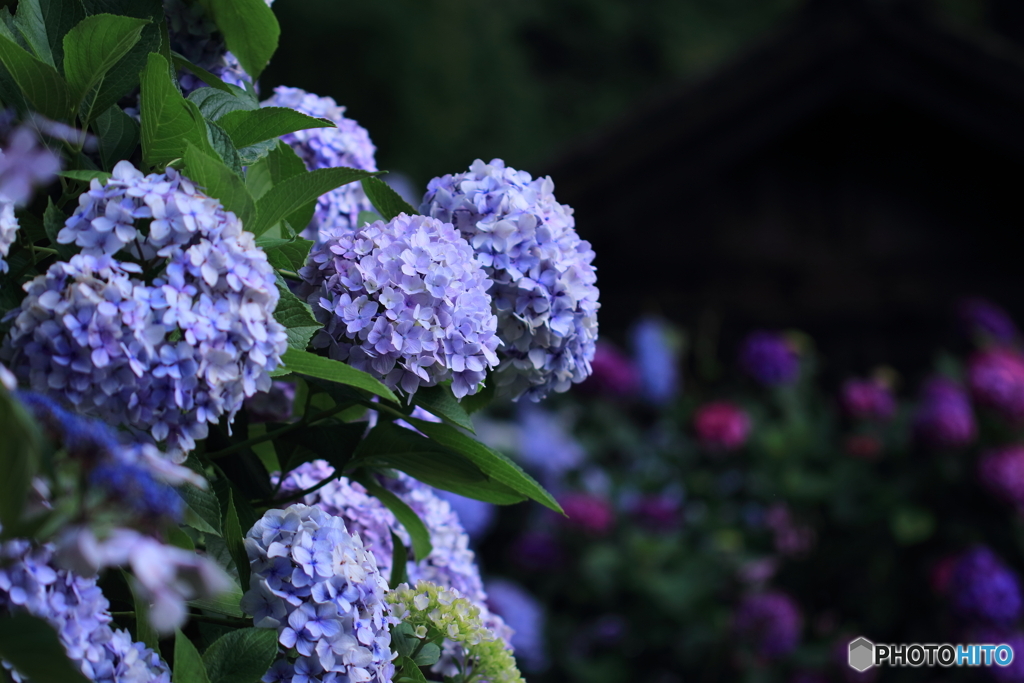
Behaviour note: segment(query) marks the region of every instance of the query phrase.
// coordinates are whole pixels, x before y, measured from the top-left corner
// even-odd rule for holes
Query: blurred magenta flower
[[[851,378],[844,383],[841,392],[841,401],[843,409],[854,419],[863,420],[878,420],[882,421],[890,419],[895,411],[895,400],[889,387],[884,383],[875,379],[863,379]]]
[[[991,492],[1004,501],[1024,511],[1024,446],[1017,444],[991,451],[983,455],[978,464],[978,474],[982,484]]]
[[[1024,357],[1014,350],[999,348],[994,348],[976,353],[969,361],[968,370],[968,379],[971,391],[978,403],[991,407],[1006,418],[1014,421],[1024,419]]]
[[[745,444],[751,429],[751,421],[747,413],[740,406],[728,401],[717,401],[700,406],[694,416],[694,427],[698,440],[703,447],[712,451],[734,451]]]
[[[795,381],[799,374],[799,357],[793,345],[783,334],[765,331],[757,331],[750,334],[741,345],[740,358],[740,366],[752,379],[765,386],[775,386],[789,384]]]
[[[1004,309],[983,298],[965,298],[959,302],[957,313],[965,333],[972,337],[1004,343],[1013,342],[1019,335],[1016,325]]]
[[[634,362],[612,344],[598,340],[594,358],[591,362],[592,374],[581,386],[613,397],[631,397],[637,394],[640,388],[640,378],[638,370]]]
[[[768,659],[781,658],[794,650],[799,642],[802,620],[798,606],[790,597],[780,592],[768,592],[746,596],[738,606],[734,615],[734,628],[738,636],[745,642],[750,645],[759,656]]]
[[[960,447],[970,444],[976,437],[976,424],[969,398],[960,385],[944,377],[934,377],[925,384],[914,422],[915,430],[919,438],[929,445],[943,447]]]
[[[563,518],[564,524],[595,535],[603,535],[610,531],[614,523],[614,513],[610,504],[604,499],[588,493],[570,493],[563,496],[559,501],[568,518]]]

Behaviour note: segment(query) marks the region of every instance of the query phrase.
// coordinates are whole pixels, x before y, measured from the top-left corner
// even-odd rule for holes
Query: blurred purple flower
[[[798,378],[800,366],[799,357],[789,340],[781,333],[758,331],[750,334],[741,345],[740,364],[743,370],[753,379],[765,386],[778,386],[792,383]]]
[[[594,358],[591,363],[592,375],[580,386],[613,397],[628,398],[634,396],[638,392],[640,385],[640,379],[638,369],[630,359],[609,342],[597,341]]]
[[[734,615],[734,628],[738,636],[752,647],[759,656],[768,659],[777,659],[787,655],[795,649],[799,641],[802,623],[802,619],[798,606],[789,596],[779,592],[767,592],[747,596],[738,606]]]
[[[607,534],[615,523],[615,516],[611,505],[603,498],[585,493],[570,493],[559,498],[559,502],[566,514],[562,519],[563,523],[572,528],[584,531],[595,536],[601,536]]]
[[[950,575],[949,596],[953,610],[959,617],[972,621],[999,625],[1012,623],[1021,616],[1022,598],[1018,577],[988,547],[978,546],[963,553],[958,559]]]
[[[13,129],[0,150],[0,197],[20,206],[28,203],[32,196],[34,188],[45,185],[52,181],[61,168],[61,159],[49,149],[41,144],[38,135],[30,127],[23,126]]]
[[[1014,506],[1020,511],[1024,511],[1024,445],[1011,445],[987,453],[982,456],[978,464],[978,474],[983,485],[991,492],[1004,501]]]
[[[565,556],[555,536],[546,532],[527,532],[512,543],[509,549],[509,557],[516,564],[529,571],[554,571],[561,567],[565,560]]]
[[[457,515],[463,527],[471,539],[478,540],[487,533],[495,521],[496,509],[493,504],[477,500],[435,488],[434,493],[440,498],[448,502],[452,509]]]
[[[1009,420],[1016,421],[1024,419],[1024,358],[1015,350],[996,348],[975,353],[968,363],[968,380],[971,391],[978,403],[991,407]]]
[[[1010,343],[1017,339],[1019,335],[1016,325],[1004,309],[987,300],[980,298],[966,298],[959,302],[957,310],[958,316],[965,332],[970,336],[991,340],[1002,343]]]
[[[745,444],[751,429],[751,422],[747,413],[740,406],[728,401],[718,401],[702,405],[694,414],[694,427],[698,440],[703,447],[713,452],[726,452],[736,450]]]
[[[895,400],[889,387],[882,382],[872,379],[864,379],[850,378],[843,384],[841,392],[841,403],[848,415],[859,420],[878,420],[882,421],[890,419],[895,411]]]
[[[549,664],[545,649],[545,642],[544,632],[546,619],[543,605],[521,586],[508,580],[495,578],[487,581],[485,585],[488,597],[487,604],[492,612],[502,617],[505,622],[513,631],[511,642],[517,661],[524,669],[535,672],[543,672]]]
[[[680,390],[680,376],[678,354],[670,340],[671,330],[667,322],[658,317],[644,317],[637,322],[630,331],[630,341],[640,378],[641,392],[645,399],[656,405],[665,405],[675,398]]]
[[[659,532],[668,532],[676,529],[680,526],[682,519],[681,515],[682,507],[680,496],[664,494],[649,494],[639,498],[632,507],[632,513],[640,525],[652,531]]]
[[[972,442],[976,435],[976,423],[969,399],[965,391],[957,383],[942,377],[934,377],[924,385],[914,420],[914,428],[919,438],[929,445],[941,447],[962,447]]]
[[[517,454],[522,462],[530,469],[540,472],[545,484],[553,488],[566,472],[580,467],[585,461],[587,456],[581,445],[573,438],[569,430],[560,417],[544,409],[531,404],[522,404],[518,412],[518,424],[519,428]]]

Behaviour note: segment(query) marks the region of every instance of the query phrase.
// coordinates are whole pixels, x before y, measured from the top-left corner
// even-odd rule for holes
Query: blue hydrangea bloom
[[[637,322],[630,331],[630,340],[640,380],[642,396],[655,405],[663,405],[675,398],[679,391],[679,379],[678,354],[670,339],[671,332],[667,323],[660,318],[647,316]]]
[[[524,466],[534,472],[538,473],[545,485],[552,487],[559,485],[566,473],[581,466],[586,460],[587,456],[585,450],[572,436],[571,427],[561,416],[535,406],[526,406],[518,411],[518,440],[516,452]]]
[[[5,259],[9,254],[10,248],[16,240],[19,224],[14,212],[14,203],[5,197],[0,196],[0,273],[6,273],[10,269]]]
[[[511,643],[518,662],[524,669],[537,672],[544,671],[549,664],[545,649],[545,640],[544,633],[546,617],[544,609],[540,602],[520,585],[508,580],[495,578],[486,581],[487,599],[491,611],[501,616],[513,633]]]
[[[134,642],[127,631],[112,629],[108,602],[92,578],[84,578],[54,566],[52,549],[48,546],[34,547],[27,542],[18,540],[0,544],[0,612],[28,613],[46,620],[53,626],[70,659],[88,680],[98,683],[170,683],[170,671],[157,654],[141,643]],[[24,680],[14,671],[15,681]]]
[[[245,544],[252,570],[250,588],[243,597],[242,609],[253,616],[257,627],[277,629],[282,650],[281,660],[273,671],[273,680],[365,683],[389,683],[394,675],[389,627],[392,622],[384,598],[387,586],[378,569],[373,555],[364,548],[359,536],[348,533],[342,519],[316,508],[296,503],[284,510],[269,510],[246,535]],[[294,662],[286,654],[293,649],[299,654]]]
[[[498,334],[504,346],[498,351],[502,359],[498,374],[499,385],[516,399],[525,396],[537,402],[552,391],[561,392],[590,375],[597,334],[598,293],[593,250],[577,234],[571,208],[554,200],[554,184],[549,177],[535,179],[525,172],[506,167],[500,158],[486,164],[476,159],[468,172],[431,179],[420,212],[454,224],[470,242],[481,265],[494,283],[490,291],[498,318]]]
[[[299,271],[307,286],[309,301],[323,327],[313,339],[313,347],[326,348],[330,356],[381,378],[384,383],[412,395],[419,386],[433,386],[450,378],[453,393],[459,398],[477,392],[489,369],[497,364],[497,320],[492,311],[486,275],[473,258],[472,249],[451,225],[426,216],[407,216],[404,212],[386,224],[382,220],[352,231],[335,231],[311,250],[307,264]]]
[[[969,620],[992,624],[1008,624],[1014,622],[1022,614],[1022,596],[1018,577],[988,548],[979,546],[968,550],[955,562],[950,579],[949,593],[954,611],[961,617]]]
[[[753,379],[765,386],[776,386],[789,384],[795,381],[799,373],[799,358],[792,345],[782,334],[771,332],[759,331],[750,334],[743,342],[740,354],[740,363],[743,370]]]
[[[372,143],[366,129],[344,115],[345,107],[338,105],[331,97],[320,97],[297,88],[280,86],[276,88],[273,96],[263,102],[261,106],[291,108],[311,116],[330,120],[336,124],[336,128],[316,128],[294,132],[281,137],[303,161],[308,170],[339,167],[347,167],[370,171],[378,171],[375,160],[376,147]],[[318,200],[314,216],[309,226],[292,226],[297,230],[305,228],[301,233],[304,238],[316,241],[326,239],[326,234],[356,228],[359,212],[374,210],[360,183],[350,183],[322,195]]]
[[[227,415],[231,421],[246,397],[271,388],[269,372],[277,367],[287,346],[286,330],[272,318],[279,298],[272,266],[236,217],[171,168],[165,173],[145,176],[126,161],[121,161],[105,185],[95,179],[58,235],[58,243],[78,245],[83,250],[66,262],[58,262],[24,286],[27,294],[20,307],[8,314],[15,319],[3,352],[34,390],[59,397],[84,414],[97,416],[108,422],[147,431],[179,459],[207,434],[208,425]],[[148,231],[139,230],[141,221],[148,221]]]
[[[61,158],[40,142],[37,132],[28,126],[19,126],[11,130],[0,151],[0,197],[19,206],[27,204],[32,197],[34,188],[45,185],[54,180],[61,167]],[[9,122],[8,114],[0,114],[0,127],[6,127]]]

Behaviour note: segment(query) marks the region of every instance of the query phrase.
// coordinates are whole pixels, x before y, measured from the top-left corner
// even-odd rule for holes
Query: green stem
[[[351,407],[350,405],[339,405],[310,417],[257,437],[254,437],[216,452],[206,455],[211,460],[219,459],[244,450],[253,445],[273,440],[283,435],[330,417]]]

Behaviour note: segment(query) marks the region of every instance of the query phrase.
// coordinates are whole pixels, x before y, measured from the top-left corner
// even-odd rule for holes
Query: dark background
[[[950,314],[958,296],[981,295],[1000,303],[1019,319],[1024,313],[1024,296],[1019,285],[1021,183],[1024,177],[1024,16],[1012,0],[521,0],[516,2],[467,0],[277,0],[284,42],[262,82],[265,89],[281,82],[333,97],[368,130],[378,147],[379,167],[405,172],[421,188],[431,176],[463,171],[473,159],[498,157],[535,175],[552,174],[559,200],[575,207],[579,232],[595,246],[602,298],[602,335],[619,341],[638,314],[655,311],[684,326],[723,362],[731,363],[738,338],[754,327],[802,329],[819,345],[830,379],[887,362],[914,379],[931,366],[935,350],[955,343]]]

